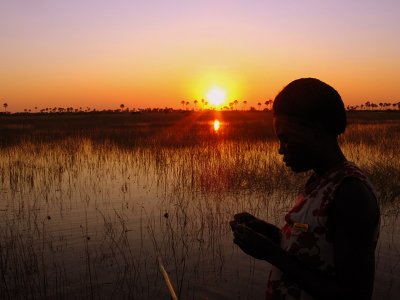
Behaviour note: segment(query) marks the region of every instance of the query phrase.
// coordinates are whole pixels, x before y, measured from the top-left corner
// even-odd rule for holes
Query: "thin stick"
[[[156,250],[159,267],[159,269],[163,276],[166,284],[167,286],[172,300],[178,300],[178,297],[177,297],[174,289],[169,276],[165,268],[161,259],[161,256],[159,247],[155,237],[154,231],[151,225],[150,221],[148,227],[153,243],[155,250]],[[149,221],[151,220],[150,219],[145,210],[144,211]]]
[[[170,279],[168,274],[165,269],[160,256],[158,256],[158,260],[160,272],[161,272],[164,278],[166,284],[168,288],[170,295],[172,299],[173,300],[178,300],[178,297],[177,297]]]

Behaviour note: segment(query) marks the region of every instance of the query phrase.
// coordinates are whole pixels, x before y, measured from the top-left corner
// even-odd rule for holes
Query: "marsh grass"
[[[157,256],[161,257],[179,298],[184,299],[236,299],[262,298],[268,265],[248,258],[233,246],[228,223],[234,213],[247,211],[278,225],[282,225],[284,213],[291,207],[293,198],[306,180],[307,174],[293,175],[282,163],[277,151],[278,144],[272,137],[271,120],[257,117],[253,123],[249,113],[239,118],[233,114],[224,116],[220,132],[214,133],[206,117],[193,114],[186,114],[175,119],[172,115],[164,125],[159,120],[149,127],[133,128],[127,120],[124,128],[113,127],[114,132],[102,133],[94,127],[80,135],[77,129],[56,139],[46,136],[46,126],[32,124],[26,128],[36,128],[30,138],[24,134],[4,144],[0,151],[0,273],[0,298],[9,299],[81,298],[100,299],[154,299],[169,298],[169,293],[158,267]],[[399,291],[399,243],[397,239],[399,224],[400,161],[398,157],[400,127],[398,123],[358,122],[350,125],[340,141],[347,157],[359,165],[370,177],[377,189],[382,212],[382,232],[377,251],[377,270],[376,293],[391,298]],[[130,137],[128,127],[133,133]]]

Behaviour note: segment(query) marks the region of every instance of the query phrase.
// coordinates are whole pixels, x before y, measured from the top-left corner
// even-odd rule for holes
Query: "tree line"
[[[175,109],[167,107],[163,108],[130,108],[125,106],[125,104],[120,104],[118,109],[110,109],[98,110],[94,108],[86,107],[81,107],[77,108],[71,107],[49,107],[38,109],[38,107],[34,107],[34,110],[30,109],[24,109],[23,113],[43,113],[41,114],[50,113],[79,113],[98,112],[117,113],[126,112],[134,113],[148,111],[174,111]],[[257,109],[254,105],[247,108],[248,101],[244,100],[242,101],[236,100],[229,102],[220,109],[225,110],[241,110],[245,111],[248,110],[253,111],[260,110],[272,110],[273,100],[270,99],[263,102],[257,102]],[[383,102],[375,103],[367,100],[364,104],[356,105],[352,106],[347,104],[346,109],[350,111],[359,110],[367,110],[371,111],[382,110],[400,110],[400,102]],[[203,99],[199,100],[192,100],[193,105],[191,107],[191,102],[187,100],[182,100],[180,103],[183,111],[195,110],[193,111],[215,109],[208,102]],[[7,109],[9,105],[5,102],[3,105],[5,114],[9,113]]]

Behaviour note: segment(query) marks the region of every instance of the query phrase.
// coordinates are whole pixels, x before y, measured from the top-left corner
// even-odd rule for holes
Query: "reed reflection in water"
[[[158,268],[157,256],[161,256],[178,296],[183,299],[191,298],[230,299],[240,297],[246,299],[263,299],[268,264],[251,259],[233,246],[228,222],[234,213],[245,210],[278,225],[282,225],[284,213],[291,207],[293,197],[308,175],[294,175],[282,164],[274,141],[226,141],[182,147],[166,147],[140,146],[124,148],[107,142],[95,143],[89,139],[76,137],[57,142],[27,142],[0,150],[1,199],[0,204],[1,245],[0,262],[0,297],[13,299],[36,298],[128,298],[151,299],[168,297],[168,290]],[[378,189],[382,211],[382,236],[377,251],[377,269],[375,295],[393,298],[399,291],[399,241],[399,195],[395,193],[399,181],[400,161],[395,159],[400,140],[398,127],[386,125],[352,125],[341,141],[346,155],[368,173]]]

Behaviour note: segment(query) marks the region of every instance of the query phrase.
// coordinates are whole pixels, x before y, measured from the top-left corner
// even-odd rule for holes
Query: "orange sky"
[[[285,84],[298,77],[316,77],[334,86],[342,96],[346,105],[355,105],[366,101],[383,102],[400,102],[400,87],[398,72],[400,68],[400,41],[399,37],[400,19],[400,1],[371,1],[292,1],[230,1],[127,1],[98,1],[1,0],[0,8],[0,103],[8,102],[8,111],[50,107],[118,108],[121,103],[130,108],[163,107],[181,108],[181,100],[191,101],[205,98],[208,90],[214,85],[226,90],[227,101],[248,101],[248,107],[274,97]]]

